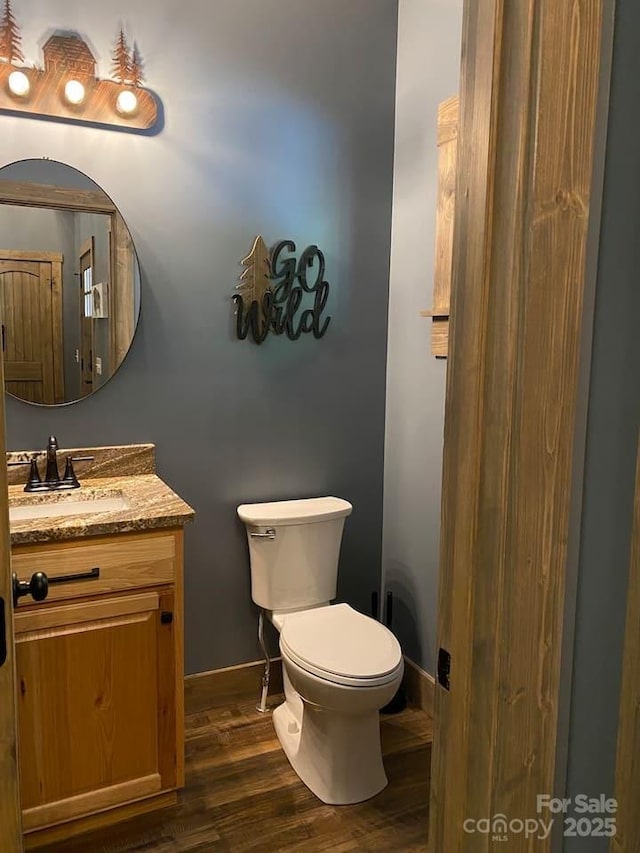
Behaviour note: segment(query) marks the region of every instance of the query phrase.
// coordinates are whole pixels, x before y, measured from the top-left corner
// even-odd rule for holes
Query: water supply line
[[[260,610],[258,625],[258,639],[264,655],[265,663],[265,668],[261,684],[261,695],[259,704],[256,706],[256,710],[261,713],[268,713],[267,703],[267,699],[270,677],[270,660],[264,639],[264,609]]]

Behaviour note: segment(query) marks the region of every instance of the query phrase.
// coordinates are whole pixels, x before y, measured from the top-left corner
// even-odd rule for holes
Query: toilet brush
[[[371,615],[375,620],[379,620],[378,603],[378,592],[375,590],[373,590],[371,596]]]
[[[392,714],[402,711],[406,706],[406,698],[402,684],[401,684],[390,702],[381,709],[381,713]],[[388,591],[386,597],[386,606],[385,621],[386,627],[392,630],[393,602],[393,595],[391,591]]]

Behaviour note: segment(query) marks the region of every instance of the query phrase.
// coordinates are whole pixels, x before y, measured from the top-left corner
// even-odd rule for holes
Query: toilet
[[[338,561],[345,519],[353,511],[350,502],[334,497],[240,505],[236,511],[247,528],[251,568],[252,597],[279,631],[285,696],[285,701],[272,713],[275,730],[288,760],[302,781],[323,803],[340,805],[361,802],[379,793],[388,784],[381,755],[379,712],[395,694],[401,682],[404,668],[400,645],[391,631],[380,623],[345,604],[330,604],[336,597]]]

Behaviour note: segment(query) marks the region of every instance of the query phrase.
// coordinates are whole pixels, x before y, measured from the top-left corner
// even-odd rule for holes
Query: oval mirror
[[[55,161],[30,159],[16,162],[0,168],[0,319],[5,368],[5,388],[8,393],[27,402],[44,405],[58,405],[77,401],[98,390],[113,376],[125,358],[134,337],[140,309],[140,271],[132,237],[115,204],[99,186],[79,170]]]

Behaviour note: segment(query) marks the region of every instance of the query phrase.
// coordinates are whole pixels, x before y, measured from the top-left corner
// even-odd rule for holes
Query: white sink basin
[[[99,498],[84,498],[50,501],[43,501],[13,506],[9,506],[9,521],[20,521],[51,517],[82,515],[130,509],[131,505],[127,499],[122,496],[111,496]]]

